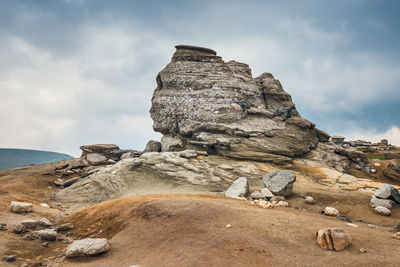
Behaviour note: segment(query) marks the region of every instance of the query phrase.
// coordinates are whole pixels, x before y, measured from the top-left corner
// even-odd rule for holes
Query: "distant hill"
[[[57,153],[55,152],[34,150],[24,149],[18,149],[0,148],[0,170],[2,170],[25,166],[32,164],[38,164],[58,161],[60,160],[72,158],[72,157],[66,154]]]

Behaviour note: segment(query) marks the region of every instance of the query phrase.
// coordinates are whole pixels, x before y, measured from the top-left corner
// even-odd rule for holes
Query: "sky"
[[[372,1],[364,0],[342,1],[218,1],[157,1],[48,0],[26,1],[0,0],[0,147],[37,149],[61,152],[76,156],[80,155],[79,145],[98,143],[115,143],[121,147],[142,150],[149,139],[160,140],[161,135],[153,131],[149,112],[152,94],[156,86],[156,75],[170,60],[177,44],[197,45],[212,48],[225,60],[235,60],[249,64],[254,77],[268,71],[281,81],[285,91],[289,92],[301,115],[332,135],[345,135],[347,140],[361,139],[375,141],[386,138],[393,144],[400,145],[400,18],[400,1]]]

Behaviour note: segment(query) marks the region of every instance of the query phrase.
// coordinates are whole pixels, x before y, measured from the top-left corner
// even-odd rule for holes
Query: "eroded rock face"
[[[393,159],[386,163],[383,169],[383,174],[388,178],[392,180],[399,181],[400,181],[400,159]]]
[[[183,150],[188,148],[205,150],[209,153],[214,153],[233,158],[278,162],[287,161],[294,157],[303,155],[316,147],[319,137],[323,142],[327,138],[325,134],[318,131],[318,137],[313,124],[299,116],[289,94],[284,91],[279,81],[274,78],[270,73],[265,73],[256,78],[252,77],[251,70],[247,64],[232,61],[226,62],[212,50],[202,48],[183,46],[176,46],[177,50],[174,54],[171,61],[157,76],[157,87],[154,91],[150,113],[154,122],[153,127],[155,131],[161,132],[164,136],[161,143],[163,151]]]

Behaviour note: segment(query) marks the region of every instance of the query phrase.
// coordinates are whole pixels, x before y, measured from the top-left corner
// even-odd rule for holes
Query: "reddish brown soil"
[[[381,266],[396,266],[400,261],[400,240],[393,239],[388,228],[373,228],[361,223],[355,223],[360,227],[354,228],[337,219],[314,213],[288,208],[263,209],[252,205],[248,202],[219,197],[192,195],[154,195],[152,196],[137,196],[118,199],[92,206],[70,215],[63,220],[73,222],[76,226],[73,235],[81,237],[104,237],[111,238],[112,249],[109,253],[93,258],[66,260],[62,266],[127,266],[131,265],[152,266],[296,266],[302,265]],[[315,231],[325,227],[342,227],[352,236],[353,242],[352,247],[340,252],[327,251],[318,247],[315,240]],[[361,246],[368,251],[365,253],[358,252]],[[226,228],[226,224],[231,224],[233,228]]]

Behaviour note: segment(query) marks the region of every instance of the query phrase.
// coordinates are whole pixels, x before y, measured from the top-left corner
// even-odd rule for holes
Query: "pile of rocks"
[[[285,201],[285,197],[289,197],[292,193],[293,185],[296,179],[296,175],[292,171],[286,170],[279,170],[270,172],[264,175],[263,180],[265,187],[259,191],[255,191],[251,193],[250,198],[252,200],[252,204],[255,204],[264,208],[270,208],[276,206],[280,206],[287,207],[289,204]],[[234,198],[245,199],[249,194],[249,186],[248,179],[244,177],[240,177],[232,183],[232,184],[226,191],[224,196]]]
[[[391,209],[393,208],[396,203],[400,204],[400,194],[398,190],[393,186],[389,184],[384,184],[378,188],[374,193],[374,194],[371,199],[370,204],[372,208],[374,208],[377,213],[386,216],[390,216],[391,214]]]

